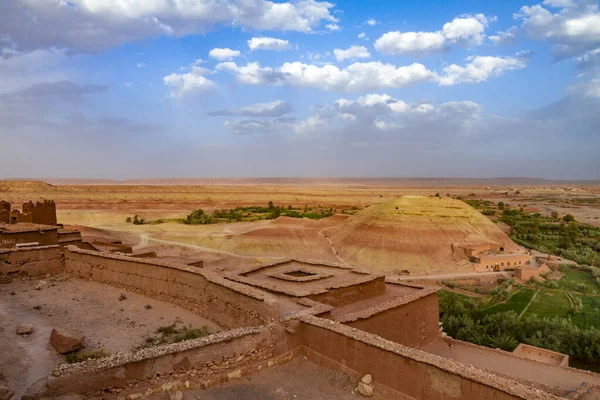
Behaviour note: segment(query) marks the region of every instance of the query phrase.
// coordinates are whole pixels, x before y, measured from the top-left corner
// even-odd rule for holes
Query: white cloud
[[[484,14],[477,14],[473,16],[467,16],[456,18],[451,22],[444,24],[442,31],[445,37],[449,40],[456,43],[464,43],[471,46],[482,44],[485,37],[484,32],[490,20]]]
[[[125,82],[124,85],[125,86],[129,88],[130,87],[132,87],[132,82]]]
[[[377,24],[377,21],[375,19],[371,18],[372,19],[368,19],[365,23],[371,26],[373,26]]]
[[[530,38],[549,41],[554,44],[553,53],[560,58],[582,54],[586,51],[600,46],[600,15],[598,2],[594,0],[569,1],[565,0],[547,0],[540,4],[529,6],[523,6],[513,18],[523,20],[521,28]],[[559,12],[554,12],[544,6],[555,8]]]
[[[326,1],[302,0],[293,2],[277,2],[266,0],[233,0],[229,1],[197,0],[176,1],[156,0],[141,1],[125,0],[71,0],[67,2],[60,0],[8,0],[0,4],[0,26],[5,33],[10,32],[11,39],[21,48],[37,48],[64,47],[87,52],[99,51],[125,43],[163,36],[179,37],[205,32],[217,25],[232,26],[264,31],[295,31],[309,33],[324,21],[331,22],[337,21],[330,12],[334,5]]]
[[[144,63],[137,63],[137,67],[140,68],[145,68],[146,66],[146,64]]]
[[[350,92],[376,90],[388,88],[401,88],[422,82],[435,82],[442,86],[449,86],[465,83],[477,83],[485,81],[492,77],[502,75],[505,71],[525,68],[531,52],[522,52],[513,57],[503,57],[481,56],[467,58],[468,63],[463,66],[453,64],[444,68],[441,74],[426,68],[423,64],[417,63],[398,67],[392,64],[384,64],[378,61],[366,62],[356,62],[342,69],[334,65],[326,65],[322,66],[297,62],[285,63],[279,67],[262,67],[259,63],[254,62],[239,66],[233,62],[226,62],[216,65],[217,70],[229,72],[234,75],[239,83],[254,85],[288,85],[300,87],[308,87],[339,92]]]
[[[339,49],[335,49],[333,51],[337,61],[343,61],[347,59],[365,58],[369,58],[371,56],[366,47],[362,46],[352,46],[345,50]]]
[[[327,24],[326,27],[328,30],[333,31],[339,31],[341,29],[340,26],[334,23],[330,24]]]
[[[254,37],[247,41],[250,50],[286,50],[291,48],[289,41],[270,37]]]
[[[468,58],[469,63],[464,66],[460,66],[453,64],[444,68],[443,73],[440,77],[439,82],[441,86],[449,86],[461,83],[477,83],[485,81],[494,76],[499,76],[508,70],[523,69],[527,64],[527,57],[529,53],[524,53],[524,56],[508,57],[477,56]]]
[[[319,66],[297,62],[285,63],[279,68],[262,67],[257,63],[249,63],[243,67],[231,62],[217,64],[216,69],[226,71],[235,75],[238,82],[245,84],[262,85],[281,85],[285,84],[302,87],[313,87],[318,89],[345,92],[372,90],[384,88],[401,88],[419,82],[436,80],[436,74],[428,70],[424,65],[416,63],[408,66],[397,67],[391,64],[384,64],[380,62],[354,63],[342,69],[333,65]]]
[[[407,32],[403,33],[398,31],[395,31],[386,33],[378,39],[376,41],[374,46],[377,51],[384,54],[402,54],[419,55],[428,54],[440,51],[446,48],[446,39],[441,32]]]
[[[357,37],[361,39],[364,39],[366,36],[365,32],[361,32]]]
[[[376,40],[375,45],[376,50],[381,53],[394,55],[401,54],[406,54],[416,56],[426,55],[446,50],[452,44],[460,44],[469,47],[481,45],[485,38],[484,32],[491,19],[482,14],[460,16],[450,22],[446,23],[440,31],[430,32],[406,32],[394,31],[386,33]]]
[[[518,27],[514,26],[505,31],[498,31],[495,36],[490,34],[489,39],[493,44],[498,45],[508,45],[514,43],[516,39],[516,35],[518,31]]]
[[[240,51],[236,50],[232,50],[228,48],[215,48],[211,50],[210,49],[209,56],[211,57],[221,61],[227,61],[232,59],[241,55]]]
[[[376,133],[412,136],[438,135],[442,131],[449,137],[473,134],[477,132],[475,128],[483,113],[483,109],[479,104],[469,101],[453,101],[441,104],[428,102],[409,103],[392,97],[386,94],[369,94],[353,100],[341,98],[326,106],[313,107],[313,112],[304,120],[289,118],[283,118],[272,120],[249,120],[227,121],[223,126],[237,134],[290,134],[321,135],[336,131],[354,141],[363,143],[375,140],[372,135]]]
[[[206,91],[215,87],[217,85],[212,81],[202,76],[209,72],[209,71],[204,68],[195,66],[188,73],[180,74],[173,73],[163,78],[164,84],[171,88],[169,97],[174,98],[181,97],[195,93]]]

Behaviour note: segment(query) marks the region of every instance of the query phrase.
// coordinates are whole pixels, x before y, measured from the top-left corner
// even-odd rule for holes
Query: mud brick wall
[[[262,325],[269,323],[279,318],[279,306],[275,297],[250,287],[234,282],[228,281],[209,271],[182,265],[83,250],[73,246],[66,246],[65,251],[65,270],[80,277],[129,289],[151,297],[165,300],[188,309],[193,312],[211,319],[225,328],[233,328]]]
[[[10,248],[14,247],[18,244],[27,243],[32,243],[37,242],[41,246],[56,245],[58,242],[58,235],[57,230],[45,230],[43,231],[19,232],[0,232],[0,248]]]
[[[358,378],[368,373],[372,375],[376,390],[384,393],[386,398],[392,400],[426,399],[431,400],[449,400],[453,399],[474,400],[511,400],[516,399],[541,400],[560,399],[555,396],[513,380],[496,375],[446,359],[398,344],[369,333],[360,331],[339,323],[312,316],[302,317],[302,325],[296,330],[303,338],[305,355],[315,363],[347,373]]]
[[[441,337],[439,325],[439,308],[437,295],[435,292],[424,297],[373,315],[366,318],[357,318],[353,321],[343,322],[350,326],[382,337],[409,347],[419,347],[431,342]]]
[[[22,205],[22,215],[19,222],[28,222],[47,225],[57,225],[56,207],[54,201],[45,200],[42,202],[31,203],[31,201]]]
[[[5,201],[0,201],[0,223],[4,223],[9,224],[10,220],[11,204]]]
[[[50,377],[41,379],[28,389],[22,399],[37,399],[72,394],[82,394],[98,392],[110,388],[125,388],[130,393],[153,391],[158,392],[172,389],[185,388],[184,381],[188,381],[189,387],[209,386],[211,379],[216,381],[224,376],[240,377],[245,368],[278,355],[284,332],[277,325],[241,328],[215,334],[202,338],[140,350],[134,353],[118,354],[95,360],[90,360],[75,364],[64,364],[56,368]],[[179,375],[186,376],[180,381],[173,381]]]
[[[325,293],[317,295],[307,296],[312,300],[321,303],[327,304],[335,307],[339,307],[345,305],[350,304],[382,294],[385,292],[385,277],[380,277],[372,281],[340,288],[331,288]]]
[[[63,268],[61,256],[61,250],[58,245],[50,246],[21,249],[0,250],[0,275],[8,275],[16,273],[22,273],[34,277],[39,276],[43,276],[47,274],[54,274],[60,272]]]

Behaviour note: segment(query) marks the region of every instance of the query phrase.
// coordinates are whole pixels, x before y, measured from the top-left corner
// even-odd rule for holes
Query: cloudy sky
[[[522,176],[567,179],[600,179],[600,6],[596,0],[488,1],[460,0],[370,1],[166,0],[0,0],[0,177],[100,177],[120,179],[142,177],[346,176],[418,176],[477,177]]]

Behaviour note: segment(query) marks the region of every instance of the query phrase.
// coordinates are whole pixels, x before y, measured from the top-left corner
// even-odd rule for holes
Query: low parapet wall
[[[198,268],[152,260],[140,259],[79,249],[69,245],[65,250],[65,270],[80,277],[127,288],[155,298],[164,299],[210,319],[226,328],[233,328],[262,325],[277,320],[279,316],[279,305],[272,295],[238,283],[229,281],[209,271],[204,271]]]
[[[42,246],[16,249],[0,249],[0,275],[8,275],[16,273],[20,273],[34,277],[57,273],[62,270],[61,249],[57,244],[50,246]]]
[[[190,388],[207,387],[229,377],[240,377],[254,365],[277,356],[283,352],[282,339],[283,332],[280,327],[272,325],[242,328],[215,334],[202,338],[145,349],[134,353],[120,354],[94,360],[90,360],[75,364],[64,364],[55,369],[52,375],[37,382],[28,389],[23,399],[53,398],[64,395],[92,393],[118,387],[121,396],[131,394],[131,398],[142,397],[135,394],[140,392],[149,393]],[[173,380],[181,374],[185,375],[185,379]]]
[[[385,392],[385,398],[402,400],[417,399],[439,400],[460,399],[475,400],[482,399],[505,400],[521,399],[532,400],[558,400],[559,397],[501,376],[491,374],[479,369],[414,349],[402,345],[339,323],[313,316],[304,316],[298,331],[302,337],[306,355],[315,363],[339,370],[359,378],[368,373],[372,375],[376,389]]]

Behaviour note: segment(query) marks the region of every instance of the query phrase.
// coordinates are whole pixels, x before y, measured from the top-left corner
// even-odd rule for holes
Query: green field
[[[541,317],[555,317],[568,318],[571,310],[571,304],[565,293],[546,290],[540,290],[532,303],[529,307],[525,314],[536,314]]]
[[[586,288],[584,293],[591,294],[600,294],[600,287],[593,277],[589,272],[570,268],[560,271],[566,275],[559,281],[558,280],[560,290],[576,292],[580,291],[576,285],[582,284],[586,284]]]
[[[484,314],[492,314],[502,312],[513,311],[519,314],[524,310],[527,305],[531,300],[535,292],[534,290],[526,288],[518,290],[505,302],[498,303],[486,309],[482,310]]]

